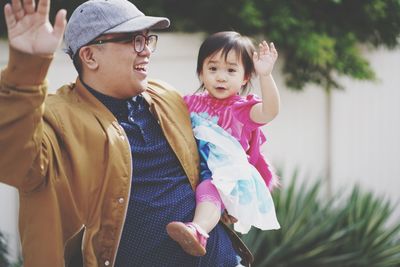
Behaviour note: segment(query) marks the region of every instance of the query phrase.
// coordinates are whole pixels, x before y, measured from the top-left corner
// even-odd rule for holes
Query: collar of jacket
[[[166,138],[179,160],[187,175],[193,189],[197,186],[199,179],[199,161],[196,142],[195,142],[191,128],[190,116],[185,103],[179,93],[169,84],[159,80],[148,80],[148,87],[146,91],[141,94],[148,104],[151,112],[156,118],[164,133]],[[75,91],[83,101],[89,105],[92,110],[98,117],[102,116],[111,121],[118,122],[112,112],[87,90],[81,81],[78,76],[76,83]]]

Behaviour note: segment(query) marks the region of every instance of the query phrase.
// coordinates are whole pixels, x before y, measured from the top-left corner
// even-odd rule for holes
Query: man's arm
[[[37,169],[39,177],[44,171],[46,162],[42,147],[43,131],[42,117],[44,109],[43,102],[46,95],[46,87],[45,79],[53,54],[61,42],[65,24],[65,11],[59,11],[53,28],[48,19],[50,1],[40,0],[36,9],[34,0],[24,0],[22,4],[20,0],[12,0],[12,4],[5,4],[4,12],[7,25],[10,49],[8,66],[1,72],[0,83],[0,181],[18,187],[22,185],[23,179],[28,173]]]

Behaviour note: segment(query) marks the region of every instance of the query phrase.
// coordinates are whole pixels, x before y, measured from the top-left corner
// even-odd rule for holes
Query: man
[[[0,145],[2,152],[0,163],[0,181],[18,188],[20,197],[20,232],[25,266],[124,266],[238,266],[238,258],[226,231],[219,225],[210,235],[207,245],[207,254],[202,257],[194,257],[187,254],[166,234],[165,225],[172,220],[187,221],[193,217],[195,203],[193,189],[198,183],[198,153],[192,134],[186,106],[178,94],[161,83],[147,80],[147,70],[150,57],[156,46],[157,36],[149,34],[149,30],[169,27],[169,19],[146,16],[127,0],[94,0],[83,3],[75,10],[66,27],[66,11],[57,12],[54,27],[48,21],[50,0],[39,0],[36,8],[34,0],[14,0],[4,7],[10,46],[10,56],[8,65],[1,74],[0,89]],[[79,74],[76,83],[64,86],[54,95],[47,96],[46,74],[54,53],[61,42],[65,27],[66,50],[73,60]]]

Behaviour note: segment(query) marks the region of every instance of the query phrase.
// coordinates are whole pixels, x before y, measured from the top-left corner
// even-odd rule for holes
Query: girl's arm
[[[253,106],[250,112],[250,116],[253,121],[259,123],[265,124],[271,121],[276,117],[279,112],[280,103],[280,99],[278,90],[274,80],[272,76],[272,70],[278,56],[278,54],[273,43],[271,43],[269,47],[267,43],[268,42],[264,41],[259,44],[259,53],[254,52],[253,56],[253,60],[256,74],[259,76],[261,93],[262,98],[262,102],[257,104]]]

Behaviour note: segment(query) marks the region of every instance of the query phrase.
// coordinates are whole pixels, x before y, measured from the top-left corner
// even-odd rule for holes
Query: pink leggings
[[[205,180],[204,180],[197,186],[196,191],[196,203],[198,204],[202,202],[210,202],[214,203],[222,212],[225,208],[219,194],[215,186],[211,183],[211,179],[207,179]]]

